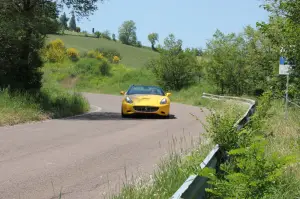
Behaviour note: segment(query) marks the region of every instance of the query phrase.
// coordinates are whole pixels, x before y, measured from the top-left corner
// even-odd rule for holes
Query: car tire
[[[165,116],[164,115],[164,119],[170,119],[170,115],[169,114]]]
[[[121,117],[123,118],[127,118],[127,115],[124,114],[122,110],[121,111]]]

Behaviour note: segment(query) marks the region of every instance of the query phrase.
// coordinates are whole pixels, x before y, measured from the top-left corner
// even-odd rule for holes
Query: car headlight
[[[133,103],[133,101],[127,96],[126,95],[125,101],[128,103]]]
[[[166,104],[167,103],[167,99],[165,98],[163,98],[160,103],[161,104]]]

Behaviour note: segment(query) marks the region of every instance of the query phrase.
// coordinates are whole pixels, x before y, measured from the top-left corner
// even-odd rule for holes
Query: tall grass
[[[186,179],[190,175],[196,173],[199,168],[201,163],[207,154],[212,148],[211,144],[198,143],[198,147],[194,148],[192,152],[187,156],[182,156],[185,154],[171,153],[168,157],[163,159],[159,164],[158,167],[150,178],[144,178],[141,180],[136,182],[133,180],[125,185],[118,194],[111,195],[110,198],[117,199],[163,199],[168,198],[173,195],[176,191]]]
[[[42,120],[48,118],[47,114],[42,111],[39,104],[35,103],[35,98],[32,96],[28,94],[24,93],[25,94],[17,93],[11,94],[6,90],[0,92],[0,126],[7,125],[12,125],[25,122],[32,121]]]
[[[26,122],[33,121],[38,121],[46,119],[63,117],[70,116],[88,111],[89,109],[89,105],[85,98],[80,95],[80,94],[69,92],[63,89],[57,84],[54,82],[46,82],[40,92],[35,94],[29,93],[11,93],[6,90],[0,91],[0,126],[9,125],[13,125]]]
[[[278,189],[274,190],[273,198],[295,198],[300,197],[300,109],[291,104],[288,113],[288,118],[286,121],[285,118],[284,105],[281,100],[273,101],[271,109],[269,111],[269,116],[266,121],[264,127],[266,134],[268,138],[267,155],[275,152],[280,156],[286,157],[284,156],[294,155],[297,163],[290,165],[286,170],[282,178],[282,182]]]

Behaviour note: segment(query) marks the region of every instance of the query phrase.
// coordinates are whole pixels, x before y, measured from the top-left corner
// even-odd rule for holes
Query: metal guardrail
[[[205,199],[206,195],[205,189],[209,187],[208,182],[207,184],[208,178],[196,175],[190,175],[186,180],[181,186],[173,195],[170,199]],[[256,101],[251,99],[235,97],[227,96],[222,96],[205,93],[204,92],[202,98],[206,98],[218,100],[222,99],[227,100],[233,100],[242,101],[250,105],[245,114],[236,122],[234,126],[239,130],[244,127],[246,123],[250,120],[250,117],[254,114],[256,105]],[[209,152],[209,153],[204,160],[200,165],[201,170],[206,167],[211,168],[218,170],[220,165],[221,159],[224,158],[218,144]]]

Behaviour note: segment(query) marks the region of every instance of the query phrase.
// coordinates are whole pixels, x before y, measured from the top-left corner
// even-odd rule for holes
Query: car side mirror
[[[166,93],[167,98],[168,97],[171,96],[171,93]]]
[[[126,93],[124,91],[120,91],[120,94],[123,95]]]

